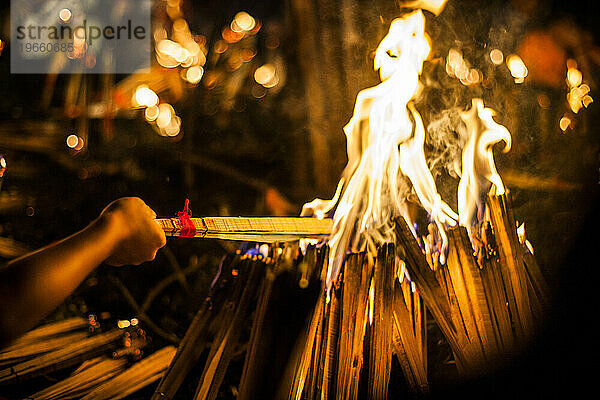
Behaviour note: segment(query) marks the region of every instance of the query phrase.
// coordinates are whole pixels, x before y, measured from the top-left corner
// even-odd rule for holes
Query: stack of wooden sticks
[[[404,252],[405,265],[427,307],[452,348],[459,371],[464,375],[471,376],[490,371],[521,351],[533,338],[542,322],[550,300],[550,293],[539,267],[530,251],[518,240],[516,223],[506,195],[488,197],[489,224],[483,230],[482,245],[486,254],[475,257],[466,229],[459,227],[448,231],[449,251],[446,265],[433,269],[404,220],[396,220],[396,233],[398,244]]]
[[[44,325],[27,333],[0,351],[0,388],[10,385],[20,393],[26,392],[27,399],[45,400],[74,398],[95,399],[120,399],[160,379],[177,350],[174,346],[167,346],[142,359],[142,350],[148,342],[144,331],[138,328],[108,330],[107,332],[98,332],[99,323],[83,318],[70,318],[65,320]],[[29,391],[29,383],[34,378],[58,371],[68,371],[69,367],[74,370],[67,377],[33,394]]]
[[[449,343],[459,372],[467,377],[491,371],[524,348],[534,336],[550,300],[548,288],[531,252],[518,238],[516,223],[506,196],[489,196],[487,204],[489,219],[481,237],[484,254],[474,255],[472,243],[463,227],[448,230],[449,250],[446,265],[432,263],[403,219],[395,220],[396,242],[380,245],[376,254],[349,253],[339,278],[328,292],[323,285],[327,271],[328,247],[310,245],[303,253],[296,242],[269,244],[267,253],[241,250],[224,258],[207,298],[195,317],[177,349],[169,347],[130,367],[118,359],[100,358],[86,347],[79,346],[91,361],[66,380],[37,394],[34,398],[53,398],[64,393],[86,393],[89,399],[120,398],[117,393],[129,393],[162,377],[152,400],[179,398],[184,381],[192,381],[196,388],[194,400],[215,399],[223,388],[231,363],[242,359],[241,376],[235,390],[239,399],[272,397],[294,399],[338,398],[342,399],[385,398],[388,393],[393,357],[397,358],[407,386],[417,393],[425,393],[429,390],[427,356],[427,315],[431,316]],[[281,301],[289,320],[299,320],[298,329],[285,329],[272,322],[272,312]],[[97,348],[118,341],[122,334],[118,331],[77,339],[78,343],[95,339]],[[303,292],[315,294],[307,297],[308,311],[302,316],[286,302]],[[35,362],[45,368],[66,363],[52,351]],[[292,276],[290,285],[282,291],[296,290],[282,302],[279,276]],[[22,348],[13,346],[2,353],[6,357],[27,357]],[[46,343],[52,344],[79,332],[67,327],[59,339],[46,338]],[[15,367],[0,372],[0,379],[10,380]],[[278,343],[285,351],[269,356]],[[265,397],[265,382],[273,389]]]

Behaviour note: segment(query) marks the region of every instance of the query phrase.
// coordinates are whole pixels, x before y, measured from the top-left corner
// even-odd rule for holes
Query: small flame
[[[471,110],[461,113],[461,117],[467,129],[461,132],[466,140],[462,155],[462,168],[458,191],[459,224],[467,228],[472,239],[474,233],[473,229],[483,217],[486,194],[499,195],[504,194],[505,190],[502,180],[496,169],[492,150],[494,145],[503,140],[505,144],[504,152],[509,151],[511,146],[511,135],[507,129],[493,120],[494,110],[485,107],[482,100],[475,98],[472,102]]]
[[[123,329],[128,327],[131,326],[131,322],[128,320],[119,320],[117,323],[118,328]]]
[[[525,230],[525,222],[523,222],[520,226],[517,221],[518,228],[517,226],[517,232],[518,238],[520,243],[525,246],[532,255],[534,254],[534,250],[533,247],[529,241],[527,240]]]

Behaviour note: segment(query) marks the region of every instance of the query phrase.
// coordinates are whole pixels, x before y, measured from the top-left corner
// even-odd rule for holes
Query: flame
[[[517,226],[517,233],[519,241],[522,245],[526,247],[529,252],[533,255],[534,251],[533,247],[529,241],[526,237],[525,228],[525,222],[523,222],[520,226],[517,221],[518,228]]]
[[[445,264],[447,249],[446,228],[458,222],[467,228],[475,249],[477,228],[484,217],[486,194],[501,195],[506,190],[494,163],[493,146],[504,141],[504,152],[510,151],[511,136],[508,130],[494,120],[494,111],[484,106],[483,100],[474,98],[470,110],[460,112],[460,121],[455,128],[461,137],[462,158],[455,160],[455,171],[460,177],[458,188],[458,215],[442,200],[426,161],[424,152],[425,130],[421,117],[413,101],[420,93],[419,77],[424,63],[430,52],[429,38],[424,29],[425,19],[420,9],[403,17],[393,20],[387,33],[375,51],[374,68],[379,71],[381,84],[361,91],[357,96],[353,115],[344,129],[347,141],[348,161],[332,200],[316,199],[304,205],[301,215],[323,218],[333,213],[333,226],[329,241],[330,252],[326,281],[327,295],[338,275],[347,251],[365,251],[374,256],[378,244],[396,241],[391,221],[397,217],[403,217],[421,244],[432,268]],[[475,84],[481,80],[481,72],[470,68],[459,50],[450,49],[445,70],[464,84]],[[421,239],[417,237],[416,226],[408,211],[408,197],[412,192],[429,215],[428,235]],[[506,61],[516,82],[525,78],[528,70],[517,55],[510,55]],[[490,54],[493,63],[501,63],[502,55],[499,50]],[[398,274],[400,279],[409,278],[400,263]],[[372,313],[372,299],[367,310]],[[415,291],[415,286],[411,281],[411,289]],[[373,296],[371,285],[369,296]]]
[[[462,166],[461,177],[458,188],[459,224],[466,227],[473,239],[473,229],[483,217],[486,194],[499,195],[504,194],[505,190],[502,180],[496,169],[492,151],[494,144],[504,140],[505,146],[503,152],[509,151],[511,146],[511,135],[507,129],[493,120],[494,110],[485,107],[482,100],[475,98],[472,102],[472,106],[470,110],[461,113],[461,118],[467,128],[461,132],[466,142],[462,155]]]
[[[302,215],[313,215],[322,218],[336,206],[329,244],[331,250],[326,285],[328,290],[337,277],[347,250],[360,251],[367,249],[373,253],[376,244],[395,240],[390,221],[400,215],[410,222],[406,199],[412,189],[438,229],[439,235],[438,245],[443,263],[446,246],[445,225],[455,225],[458,215],[442,200],[426,162],[423,150],[425,131],[421,117],[411,100],[418,94],[419,78],[423,63],[430,53],[428,37],[424,30],[425,19],[420,9],[403,17],[393,20],[388,33],[382,40],[375,53],[374,68],[378,70],[382,82],[378,85],[361,91],[357,97],[353,115],[344,129],[347,139],[348,162],[333,199],[328,201],[317,199],[303,207]]]

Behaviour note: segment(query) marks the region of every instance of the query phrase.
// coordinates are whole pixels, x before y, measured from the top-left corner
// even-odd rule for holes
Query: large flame
[[[366,251],[376,255],[376,245],[396,240],[391,222],[396,217],[403,216],[417,237],[417,233],[408,211],[407,197],[413,192],[429,215],[430,221],[438,229],[429,229],[433,236],[425,243],[427,252],[444,265],[447,246],[446,227],[456,225],[457,220],[472,232],[482,217],[485,195],[491,190],[492,194],[503,194],[504,187],[494,165],[492,147],[496,142],[505,141],[505,152],[510,148],[510,135],[506,129],[493,120],[493,110],[484,107],[482,99],[473,99],[472,110],[460,113],[464,126],[454,128],[461,133],[463,144],[462,167],[458,172],[461,176],[458,201],[460,217],[442,200],[426,161],[424,150],[425,128],[413,101],[419,93],[419,78],[423,64],[430,52],[428,37],[424,29],[425,19],[420,9],[391,22],[389,31],[376,50],[374,66],[379,72],[381,84],[361,91],[357,96],[353,115],[344,129],[347,140],[348,162],[343,172],[334,197],[330,200],[317,199],[304,205],[301,214],[324,218],[334,209],[332,233],[329,238],[330,254],[326,284],[328,290],[337,278],[347,251]]]
[[[316,200],[303,206],[302,215],[313,214],[321,218],[337,204],[332,231],[329,242],[331,250],[327,278],[327,289],[338,275],[347,250],[358,251],[374,249],[375,244],[395,240],[390,222],[395,216],[402,216],[410,222],[406,201],[411,183],[419,200],[439,229],[442,249],[445,245],[444,224],[454,225],[458,215],[441,199],[430,171],[427,166],[423,149],[425,130],[420,115],[411,101],[417,93],[422,65],[431,50],[424,29],[425,18],[419,9],[404,17],[393,20],[388,33],[377,48],[374,63],[382,81],[379,85],[363,90],[358,94],[353,115],[344,129],[347,139],[348,163],[343,173],[335,197],[331,201]]]

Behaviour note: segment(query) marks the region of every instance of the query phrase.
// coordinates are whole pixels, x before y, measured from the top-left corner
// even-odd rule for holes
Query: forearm
[[[10,262],[0,273],[0,288],[4,299],[0,307],[0,343],[13,339],[21,333],[33,327],[37,321],[45,316],[61,303],[83,280],[92,270],[109,257],[119,240],[119,229],[113,218],[101,218],[79,232],[65,239]]]

